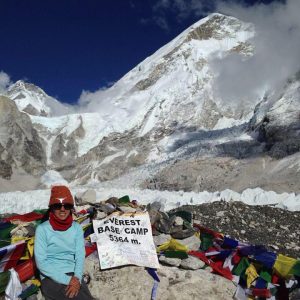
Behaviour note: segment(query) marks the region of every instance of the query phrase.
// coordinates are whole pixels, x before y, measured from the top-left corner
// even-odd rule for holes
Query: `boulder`
[[[171,235],[167,234],[159,234],[161,235],[153,236],[153,240],[155,244],[156,247],[161,245],[167,242],[171,239]]]
[[[184,269],[193,270],[195,270],[203,268],[205,265],[205,263],[196,257],[190,256],[186,259],[183,259],[181,262],[180,267]]]
[[[180,243],[188,247],[189,250],[198,251],[200,247],[201,242],[198,236],[194,235],[191,236],[185,239],[180,240]]]
[[[183,270],[175,267],[161,266],[157,271],[160,281],[157,291],[157,300],[180,299],[199,299],[212,300],[219,299],[226,300],[232,299],[235,289],[235,285],[230,281],[220,276],[213,275],[205,270]],[[93,296],[97,299],[114,300],[118,299],[143,300],[150,299],[154,280],[143,267],[131,266],[127,266],[106,270],[100,270],[98,261],[94,259],[86,258],[85,270],[91,275],[91,280],[88,286]]]
[[[177,258],[172,258],[166,257],[163,255],[162,255],[159,257],[159,261],[164,264],[172,266],[179,267],[181,263],[181,259]]]
[[[96,201],[96,191],[91,189],[89,189],[82,192],[80,192],[75,195],[75,201],[77,205],[82,205],[88,203],[95,203]]]

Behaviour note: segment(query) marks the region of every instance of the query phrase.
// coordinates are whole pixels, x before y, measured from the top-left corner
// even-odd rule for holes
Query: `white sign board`
[[[150,219],[148,213],[125,213],[123,214],[116,212],[101,220],[93,220],[93,227],[95,233],[101,269],[105,269],[130,264],[154,268],[159,268],[159,264],[156,251],[156,248],[153,241]]]

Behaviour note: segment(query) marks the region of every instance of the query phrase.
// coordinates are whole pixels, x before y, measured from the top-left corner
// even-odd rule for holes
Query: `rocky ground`
[[[187,192],[192,191],[198,192],[207,191],[212,192],[224,190],[228,188],[237,192],[241,192],[248,188],[254,188],[259,187],[267,191],[273,191],[277,193],[289,192],[293,192],[297,194],[300,192],[300,174],[298,170],[298,165],[300,154],[298,153],[280,160],[274,159],[267,155],[255,155],[252,157],[247,157],[242,159],[238,159],[233,156],[205,157],[199,157],[184,159],[176,159],[157,172],[151,177],[150,175],[139,187],[144,188],[174,191],[182,190]],[[237,146],[230,146],[234,149]]]
[[[200,205],[192,205],[180,207],[176,210],[186,210],[192,212],[195,220],[198,220],[201,225],[229,236],[243,242],[246,242],[255,245],[265,245],[271,251],[300,259],[300,212],[292,212],[267,206],[250,206],[240,202],[230,202],[220,201],[218,202],[208,203]]]

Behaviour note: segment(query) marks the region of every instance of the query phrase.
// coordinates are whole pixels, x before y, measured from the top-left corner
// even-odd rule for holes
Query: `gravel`
[[[300,259],[300,212],[292,212],[268,206],[253,206],[247,205],[241,202],[231,202],[219,201],[217,202],[209,203],[198,205],[183,206],[172,211],[184,210],[192,212],[194,220],[196,220],[203,226],[222,233],[234,239],[254,245],[263,245],[269,250],[273,252],[278,253]]]

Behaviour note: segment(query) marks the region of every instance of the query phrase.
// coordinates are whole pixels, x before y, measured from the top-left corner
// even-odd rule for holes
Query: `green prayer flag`
[[[124,203],[129,203],[130,201],[130,199],[128,195],[126,195],[118,199],[118,202],[121,203],[126,204]]]
[[[212,246],[213,246],[213,239],[214,239],[213,235],[203,232],[203,234],[201,231],[200,238],[201,242],[200,249],[203,251],[205,251]]]
[[[16,226],[17,225],[11,224],[7,226],[9,227],[3,228],[1,228],[0,233],[0,248],[1,248],[10,244],[10,242],[11,238],[10,233]]]
[[[32,211],[40,214],[44,214],[49,210],[47,209],[36,209]]]
[[[291,270],[291,274],[298,276],[300,276],[300,260],[297,260],[297,261],[294,265]]]
[[[184,251],[169,250],[164,252],[165,257],[172,258],[178,258],[183,259],[188,258],[188,254]]]
[[[5,239],[7,240],[0,240],[0,248],[7,246],[11,244],[10,239]]]
[[[260,273],[260,277],[264,279],[266,282],[270,283],[272,278],[272,276],[268,271],[264,270],[263,269]]]
[[[232,272],[233,274],[238,276],[242,276],[244,275],[246,270],[249,266],[250,264],[247,258],[243,257],[242,257],[238,265],[233,268]]]
[[[9,281],[10,277],[10,271],[8,271],[0,273],[0,294],[4,292]]]

